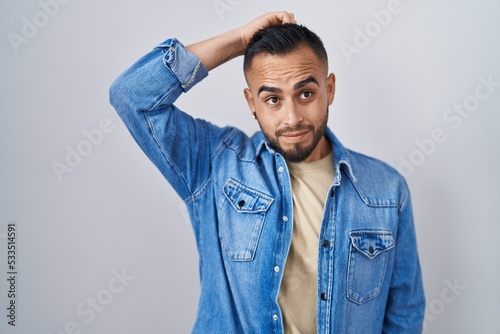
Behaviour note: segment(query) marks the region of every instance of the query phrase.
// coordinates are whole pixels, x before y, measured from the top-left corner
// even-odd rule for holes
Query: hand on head
[[[273,12],[265,14],[253,20],[240,28],[241,38],[244,45],[247,45],[254,34],[256,32],[261,29],[271,26],[289,23],[297,24],[293,13],[288,12],[284,11],[278,12]]]

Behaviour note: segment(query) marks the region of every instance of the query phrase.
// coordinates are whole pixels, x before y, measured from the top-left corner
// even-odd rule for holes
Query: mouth
[[[287,141],[292,142],[297,142],[302,140],[309,131],[307,130],[308,131],[303,131],[291,133],[282,134],[282,138],[283,136]]]

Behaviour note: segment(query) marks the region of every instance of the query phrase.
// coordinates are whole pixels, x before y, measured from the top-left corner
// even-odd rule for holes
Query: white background
[[[294,12],[298,21],[317,33],[323,40],[329,54],[331,71],[337,74],[337,89],[329,124],[345,146],[379,158],[400,169],[400,159],[413,160],[415,167],[407,176],[412,193],[419,248],[428,305],[426,333],[500,333],[499,194],[500,86],[479,91],[490,94],[465,117],[454,121],[443,119],[454,105],[473,102],[479,76],[500,83],[499,2],[493,0],[461,1],[400,0],[399,10],[385,26],[377,25],[372,12],[387,9],[389,1],[264,1],[260,0],[116,1],[70,1],[44,16],[42,6],[36,0],[0,1],[0,169],[0,333],[65,333],[115,333],[189,333],[196,314],[199,287],[196,246],[183,204],[145,155],[141,152],[108,103],[108,88],[112,81],[133,62],[168,37],[177,37],[186,45],[244,24],[264,12],[283,9]],[[244,83],[241,57],[211,72],[209,77],[177,102],[180,108],[220,125],[234,124],[250,134],[257,130],[243,98]],[[7,326],[6,231],[8,222],[17,222],[17,327]],[[82,131],[96,129],[104,118],[111,120],[111,131],[69,172],[57,176],[53,168],[54,161],[66,165],[67,149],[87,148]],[[369,43],[347,58],[340,49],[343,42],[355,46],[356,29],[372,29]],[[431,138],[434,129],[441,129],[441,143],[427,146],[427,155],[416,143]],[[119,288],[113,270],[131,276],[119,293],[110,293],[109,283]],[[90,313],[89,297],[103,301],[94,317],[77,313],[78,306]],[[22,38],[25,22],[38,23],[38,31],[24,31],[29,37],[17,46],[8,37]],[[460,288],[448,289],[449,283]]]

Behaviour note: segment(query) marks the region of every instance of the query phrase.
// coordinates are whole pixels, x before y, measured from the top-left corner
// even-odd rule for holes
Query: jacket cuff
[[[161,49],[164,56],[163,59],[163,64],[172,71],[172,73],[176,76],[180,83],[183,91],[186,92],[208,75],[208,70],[196,56],[185,48],[183,44],[173,37],[158,45],[156,48]]]

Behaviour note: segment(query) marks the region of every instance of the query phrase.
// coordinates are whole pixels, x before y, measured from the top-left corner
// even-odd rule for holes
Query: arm
[[[189,198],[205,183],[209,176],[212,156],[217,146],[230,129],[221,129],[202,120],[196,120],[175,107],[174,103],[179,96],[207,76],[209,70],[243,53],[249,40],[256,30],[270,25],[293,21],[293,15],[284,12],[265,14],[244,26],[205,41],[194,44],[186,48],[177,39],[170,39],[159,45],[140,59],[118,77],[110,87],[110,101],[134,138],[141,148],[185,201]]]
[[[383,333],[421,333],[423,324],[425,309],[425,300],[420,266],[418,256],[411,201],[409,191],[405,183],[405,188],[406,198],[403,203],[400,210],[394,267],[388,299],[385,314]]]

